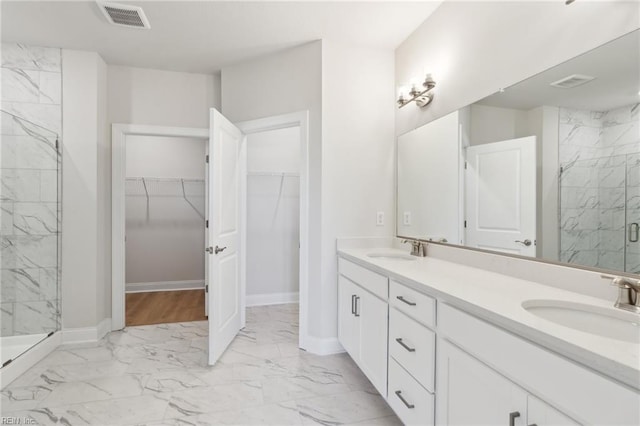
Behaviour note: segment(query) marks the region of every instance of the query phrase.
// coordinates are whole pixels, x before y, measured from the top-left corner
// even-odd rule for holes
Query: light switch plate
[[[408,226],[412,225],[411,224],[411,212],[405,211],[403,217],[403,225]]]
[[[376,217],[376,226],[384,226],[384,212],[380,211],[378,211]]]

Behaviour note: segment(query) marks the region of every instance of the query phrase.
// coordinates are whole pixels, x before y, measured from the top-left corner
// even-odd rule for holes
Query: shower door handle
[[[631,242],[637,242],[639,241],[640,233],[640,225],[637,223],[632,223],[629,225],[628,234],[628,241]]]

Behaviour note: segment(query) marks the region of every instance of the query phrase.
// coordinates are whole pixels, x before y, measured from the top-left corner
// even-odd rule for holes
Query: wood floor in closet
[[[147,325],[165,323],[196,321],[206,320],[205,313],[205,294],[203,290],[183,290],[179,291],[170,291],[135,293],[126,293],[126,326]]]

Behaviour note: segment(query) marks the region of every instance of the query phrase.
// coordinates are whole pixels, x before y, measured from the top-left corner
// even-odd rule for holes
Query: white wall
[[[316,319],[322,326],[322,337],[329,338],[337,335],[337,282],[336,237],[385,237],[395,235],[394,132],[393,114],[395,107],[395,93],[392,83],[394,75],[394,59],[392,51],[346,45],[337,41],[323,40],[323,72],[322,195],[322,315]],[[376,226],[376,211],[385,212],[385,226]]]
[[[103,120],[105,107],[106,65],[97,53],[63,50],[62,73],[63,82],[62,105],[63,122],[62,137],[63,144],[62,251],[62,312],[63,328],[93,327],[109,315],[110,298],[104,298],[110,283],[109,274],[105,270],[110,269],[110,253],[105,239],[110,239],[110,227],[106,203],[107,186],[104,181],[108,172],[103,151],[107,149],[108,140]]]
[[[322,143],[322,41],[316,41],[269,56],[223,68],[221,73],[222,91],[222,113],[233,122],[243,121],[301,111],[309,111],[308,141],[309,145],[309,237],[309,299],[315,302],[311,304],[308,314],[314,321],[310,326],[310,334],[319,335],[324,315],[323,311],[321,291],[321,189]]]
[[[205,159],[205,139],[144,136],[135,136],[126,137],[126,177],[200,179],[201,183],[187,182],[185,188],[188,202],[183,198],[179,182],[160,182],[151,180],[147,181],[147,190],[150,195],[148,204],[141,184],[127,184],[126,209],[126,239],[125,278],[128,290],[136,290],[136,284],[153,283],[159,290],[158,283],[165,283],[177,289],[176,282],[182,282],[192,288],[204,285],[204,238],[205,234],[204,219],[199,215],[204,215],[205,190],[204,183],[206,166]],[[147,285],[145,289],[154,288]]]
[[[431,72],[437,82],[436,96],[429,106],[422,109],[412,106],[396,110],[396,134],[401,134],[496,92],[500,88],[506,87],[640,27],[640,3],[615,1],[578,1],[568,6],[561,1],[545,2],[528,1],[506,2],[448,2],[444,3],[410,36],[396,50],[396,88],[404,85],[416,77],[421,78],[425,72]]]
[[[282,302],[296,300],[299,289],[299,264],[300,168],[300,127],[292,127],[252,134],[247,137],[247,159],[249,176],[247,180],[247,250],[247,276],[246,289],[248,305]],[[287,174],[278,176],[262,175],[262,173]]]
[[[108,70],[109,92],[109,103],[108,114],[110,123],[146,124],[166,126],[209,128],[209,108],[214,107],[220,110],[220,79],[219,75],[198,74],[109,65]]]
[[[278,54],[222,69],[222,112],[234,122],[309,109],[310,207],[310,227],[309,310],[309,333],[324,344],[337,340],[337,290],[336,237],[361,236],[391,236],[395,233],[393,114],[394,109],[393,66],[393,52],[345,45],[332,40],[323,40],[301,46]],[[385,211],[385,226],[376,227],[376,211]]]

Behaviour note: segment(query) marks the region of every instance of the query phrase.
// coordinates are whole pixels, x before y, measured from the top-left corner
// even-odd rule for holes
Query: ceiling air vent
[[[109,22],[115,25],[128,27],[131,28],[143,28],[150,29],[150,24],[141,7],[115,3],[107,2],[97,2],[101,10]]]
[[[573,88],[587,83],[595,79],[595,77],[584,75],[578,74],[574,74],[567,77],[561,79],[549,84],[554,87],[569,89],[567,88]]]

